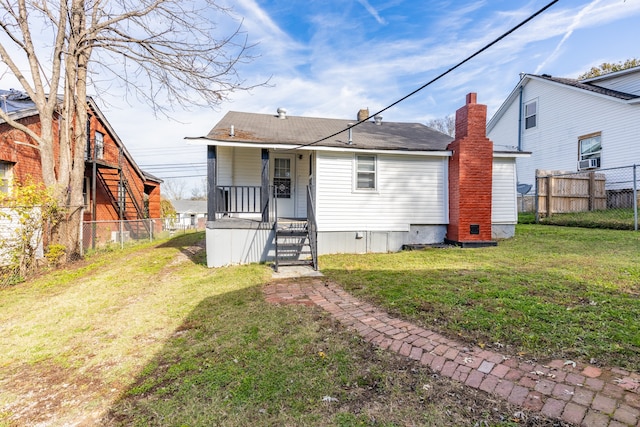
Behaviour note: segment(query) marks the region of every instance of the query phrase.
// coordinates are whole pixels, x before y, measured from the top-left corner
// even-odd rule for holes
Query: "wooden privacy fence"
[[[537,208],[539,216],[549,216],[556,213],[582,212],[607,209],[607,192],[605,188],[606,178],[604,174],[592,171],[575,173],[570,172],[536,170],[537,198]]]

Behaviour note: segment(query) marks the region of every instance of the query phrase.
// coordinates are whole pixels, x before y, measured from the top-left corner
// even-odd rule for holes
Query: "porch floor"
[[[273,222],[265,223],[260,220],[261,219],[255,218],[223,217],[207,223],[207,228],[216,229],[259,229],[272,228]],[[307,218],[279,218],[278,221],[279,229],[295,229],[300,228],[307,223]]]
[[[207,228],[214,229],[263,229],[272,228],[273,224],[271,223],[263,223],[260,219],[229,217],[225,217],[214,220],[216,221],[207,221]]]

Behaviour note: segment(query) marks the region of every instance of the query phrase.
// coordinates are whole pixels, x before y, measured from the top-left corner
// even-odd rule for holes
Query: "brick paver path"
[[[355,330],[367,341],[383,349],[392,351],[428,366],[437,373],[504,399],[515,405],[578,425],[593,427],[640,427],[640,374],[616,368],[606,369],[579,363],[575,366],[563,360],[554,360],[545,365],[524,362],[493,351],[484,350],[477,347],[471,348],[434,332],[393,317],[371,305],[360,301],[343,290],[335,284],[319,279],[305,279],[297,282],[286,282],[270,284],[264,288],[266,300],[272,303],[318,305],[346,326]]]

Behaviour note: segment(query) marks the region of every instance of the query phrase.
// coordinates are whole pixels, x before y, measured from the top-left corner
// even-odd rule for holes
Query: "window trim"
[[[353,190],[356,192],[378,192],[378,156],[374,154],[354,154],[353,165],[354,170],[353,179]],[[373,188],[365,187],[359,187],[359,177],[360,173],[365,174],[373,175]],[[373,160],[373,171],[359,170],[359,158],[363,157],[372,158]]]
[[[3,172],[0,176],[0,192],[7,194],[11,194],[12,189],[13,177],[13,170],[15,163],[11,162],[4,161],[0,161],[0,166],[3,170]]]
[[[294,199],[293,191],[294,179],[293,172],[294,160],[289,157],[274,157],[273,175],[274,197],[281,199]],[[287,181],[289,186],[283,190],[279,190],[277,183],[282,183],[284,186]],[[288,173],[283,176],[278,176],[279,170],[288,171]],[[283,168],[278,164],[284,160],[288,167]]]
[[[97,131],[96,130],[94,136],[94,140],[95,148],[94,146],[95,155],[96,159],[104,159],[104,149],[105,145],[104,140],[105,134],[101,132]],[[98,135],[100,135],[100,138],[98,138]],[[98,141],[100,141],[100,144],[98,144]]]
[[[539,112],[539,105],[538,98],[536,98],[531,100],[524,103],[523,108],[523,112],[524,130],[528,130],[537,128],[538,122],[539,116],[538,118]],[[530,105],[535,105],[535,110],[533,114],[527,115],[527,110]],[[534,118],[534,123],[532,126],[528,126],[528,119]]]
[[[594,168],[586,168],[578,169],[583,170],[592,169],[597,169],[601,168],[602,156],[602,132],[595,132],[587,134],[578,137],[578,143],[577,147],[578,155],[578,164],[584,160],[588,160],[592,158],[596,158],[598,161],[598,165]],[[595,137],[599,137],[600,146],[600,150],[594,153],[590,153],[588,158],[583,158],[582,147],[582,142]],[[593,156],[597,154],[597,157],[594,157]]]

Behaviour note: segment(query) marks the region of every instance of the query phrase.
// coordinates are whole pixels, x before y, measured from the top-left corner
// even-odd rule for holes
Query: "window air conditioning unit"
[[[587,160],[582,160],[578,162],[578,170],[589,169],[595,168],[599,167],[599,159],[585,159]]]

